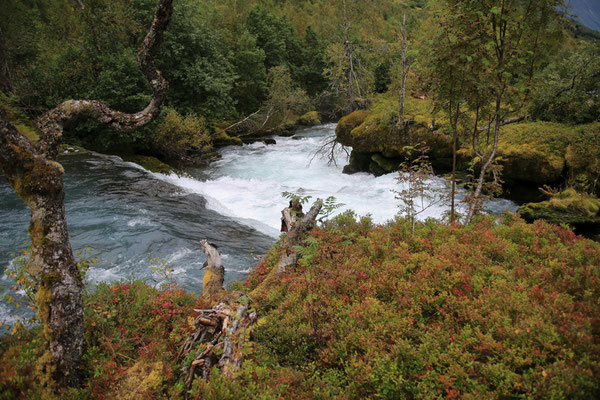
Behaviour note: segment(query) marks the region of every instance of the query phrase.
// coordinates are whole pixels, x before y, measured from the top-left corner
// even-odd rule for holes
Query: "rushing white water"
[[[339,166],[328,165],[326,161],[316,158],[310,163],[313,154],[325,140],[334,134],[335,124],[302,130],[293,138],[276,138],[278,144],[267,146],[262,143],[222,149],[223,158],[205,169],[188,171],[195,177],[185,178],[150,173],[136,164],[124,162],[118,157],[85,152],[63,156],[60,161],[65,168],[66,208],[71,243],[75,251],[90,248],[88,256],[98,256],[98,262],[88,272],[87,277],[92,283],[125,279],[131,276],[151,282],[159,282],[160,277],[151,268],[149,258],[158,257],[165,260],[173,272],[173,278],[184,288],[193,291],[201,291],[204,258],[198,242],[203,239],[219,244],[226,270],[226,280],[243,279],[256,262],[255,255],[261,256],[271,247],[279,233],[281,209],[288,204],[281,194],[302,188],[315,199],[335,196],[337,201],[345,204],[338,212],[351,208],[360,215],[371,214],[375,222],[385,222],[397,214],[399,201],[394,198],[393,189],[399,190],[395,173],[377,177],[364,173],[346,175],[341,173],[345,154],[339,154]],[[27,228],[30,212],[4,181],[0,181],[0,288],[16,284],[2,270],[15,264],[18,259],[12,254],[28,248]],[[23,309],[0,301],[0,321],[14,322],[17,316],[26,316]],[[501,212],[504,208],[516,209],[514,202],[498,200],[490,203],[491,212]],[[448,206],[438,205],[428,209],[419,218],[440,217]],[[438,188],[444,185],[443,179],[433,178],[430,183]]]
[[[160,177],[190,192],[200,194],[207,199],[207,207],[221,214],[236,218],[240,222],[251,226],[267,234],[275,237],[279,235],[281,209],[286,206],[287,200],[282,197],[282,192],[296,192],[300,187],[314,199],[334,196],[338,202],[345,204],[335,212],[352,209],[359,215],[371,214],[375,223],[382,223],[391,219],[398,213],[400,201],[396,199],[392,190],[401,190],[396,180],[397,172],[377,177],[367,173],[342,174],[342,169],[346,161],[345,153],[338,154],[338,165],[328,165],[326,160],[316,157],[310,161],[317,149],[334,134],[335,123],[306,129],[291,138],[277,137],[277,145],[269,145],[259,142],[241,147],[232,146],[222,150],[222,159],[214,163],[209,169],[201,171],[191,171],[195,178],[178,177],[174,175]],[[449,207],[444,204],[435,204],[419,214],[419,219],[440,218]],[[515,210],[517,205],[507,200],[496,200],[489,205],[490,211],[499,212],[506,208]],[[434,177],[429,181],[432,187],[444,187],[445,179]],[[464,193],[459,193],[459,199]]]

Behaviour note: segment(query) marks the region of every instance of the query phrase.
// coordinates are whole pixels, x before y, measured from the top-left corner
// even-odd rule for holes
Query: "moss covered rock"
[[[374,153],[371,157],[372,162],[376,163],[379,167],[387,173],[390,173],[398,170],[400,164],[403,160],[399,158],[388,158],[378,153]]]
[[[336,129],[336,138],[338,142],[345,146],[353,146],[353,140],[351,134],[352,130],[363,123],[364,119],[370,114],[367,110],[358,110],[341,118],[338,123]]]
[[[164,174],[169,174],[174,173],[181,176],[186,175],[184,172],[177,169],[165,163],[154,157],[149,156],[137,155],[121,155],[122,159],[126,161],[135,163],[141,166],[147,170],[152,172]]]
[[[529,203],[519,209],[519,213],[528,223],[540,218],[556,224],[566,224],[577,227],[578,226],[600,225],[600,199],[589,195],[576,192],[574,189],[566,189],[566,190],[553,196],[550,200],[536,203]]]
[[[368,153],[362,153],[355,150],[352,150],[349,160],[349,164],[344,167],[343,173],[350,174],[360,172],[369,172],[369,165],[371,162],[371,155]]]
[[[243,140],[237,137],[233,137],[229,136],[226,132],[222,132],[212,138],[213,144],[216,147],[222,147],[232,145],[240,146],[243,145]]]
[[[311,126],[320,125],[321,123],[318,112],[316,111],[310,111],[301,116],[298,121],[299,124],[305,126]]]

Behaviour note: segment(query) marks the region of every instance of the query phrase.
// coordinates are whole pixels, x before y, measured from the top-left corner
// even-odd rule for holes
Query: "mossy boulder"
[[[349,160],[349,164],[344,167],[343,172],[347,174],[351,174],[359,172],[369,172],[369,166],[371,162],[371,154],[367,153],[362,153],[355,150],[352,150]]]
[[[316,111],[310,111],[301,116],[298,121],[299,124],[305,126],[311,126],[320,125],[321,123],[318,112]]]
[[[575,128],[575,133],[566,149],[565,158],[569,174],[569,178],[570,184],[582,191],[593,192],[600,196],[600,122],[579,126]]]
[[[374,153],[371,157],[372,162],[376,163],[379,167],[387,173],[390,173],[398,170],[399,166],[403,159],[399,158],[388,158],[378,153]]]
[[[240,146],[243,145],[243,140],[237,137],[233,137],[229,136],[226,132],[222,132],[212,138],[213,146],[218,147],[222,147],[232,145]]]
[[[124,161],[132,162],[137,164],[149,171],[168,175],[169,174],[174,173],[181,176],[186,174],[185,173],[165,163],[154,157],[149,156],[137,155],[127,154],[129,155],[121,155]]]
[[[368,171],[377,177],[380,176],[384,175],[387,173],[384,169],[379,166],[379,164],[373,161],[369,164],[369,168]]]
[[[338,122],[336,129],[336,140],[340,143],[345,146],[353,146],[353,140],[351,134],[352,130],[362,124],[366,117],[369,115],[369,111],[365,110],[357,110],[341,118]]]
[[[565,156],[566,149],[574,134],[573,128],[559,124],[543,122],[526,123],[506,125],[501,129],[498,150],[498,163],[503,166],[503,176],[508,179],[531,182],[539,185],[544,184],[551,184],[559,181],[566,165]]]
[[[587,194],[577,192],[573,189],[566,189],[566,190],[553,196],[547,201],[526,204],[519,209],[519,213],[527,222],[532,222],[537,219],[543,219],[556,224],[567,224],[575,227],[580,226],[600,225],[600,199]]]

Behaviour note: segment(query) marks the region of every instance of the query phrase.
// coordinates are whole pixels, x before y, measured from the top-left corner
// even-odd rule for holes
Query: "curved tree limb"
[[[173,9],[173,0],[160,0],[151,25],[144,39],[138,52],[138,66],[147,79],[152,89],[152,98],[149,104],[142,111],[132,114],[120,112],[112,109],[102,102],[97,100],[67,100],[38,118],[37,125],[40,131],[40,140],[37,145],[38,151],[45,157],[53,160],[57,157],[62,138],[63,127],[65,123],[77,117],[87,117],[92,118],[112,129],[124,132],[132,132],[152,121],[160,112],[161,107],[167,96],[168,90],[168,83],[155,66],[153,59],[171,17]]]
[[[47,345],[46,352],[40,357],[38,366],[42,383],[52,390],[61,387],[79,385],[81,381],[84,323],[83,317],[82,282],[69,240],[64,204],[64,168],[56,161],[62,136],[63,124],[77,116],[93,117],[113,129],[129,132],[149,122],[157,116],[166,97],[168,84],[154,65],[153,57],[172,14],[172,0],[160,0],[154,18],[138,53],[138,61],[140,68],[149,81],[153,92],[152,100],[144,110],[134,114],[121,113],[96,100],[70,100],[41,116],[37,122],[40,132],[40,139],[34,146],[9,122],[4,113],[0,111],[0,165],[13,189],[32,210],[29,231],[31,238],[31,248],[28,265],[29,272],[35,277],[37,288],[36,299],[38,316],[43,328],[43,336]]]

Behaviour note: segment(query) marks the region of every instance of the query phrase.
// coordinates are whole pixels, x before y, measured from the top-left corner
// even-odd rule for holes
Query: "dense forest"
[[[70,398],[93,399],[180,398],[191,399],[284,398],[288,399],[593,398],[600,396],[600,246],[597,242],[600,228],[600,41],[594,4],[583,1],[541,0],[219,0],[4,0],[0,15],[0,165],[9,184],[31,210],[31,247],[6,274],[11,283],[5,300],[36,311],[35,323],[17,323],[0,342],[0,398]],[[347,149],[344,174],[367,172],[375,176],[398,172],[399,189],[391,188],[402,205],[396,218],[382,225],[349,211],[328,219],[338,207],[333,197],[310,204],[303,192],[283,193],[290,205],[282,211],[282,236],[242,281],[223,287],[225,268],[217,245],[202,240],[206,268],[201,297],[179,288],[168,265],[156,267],[166,280],[155,286],[134,278],[84,288],[85,274],[95,260],[75,260],[66,225],[64,171],[58,162],[63,144],[182,169],[212,163],[223,146],[239,146],[274,135],[289,136],[298,128],[326,122],[337,122],[335,137],[317,151],[335,164],[339,148]],[[429,179],[433,173],[445,176],[449,211],[435,220],[418,221]],[[485,202],[496,196],[510,197],[521,205],[518,214],[485,215]]]

